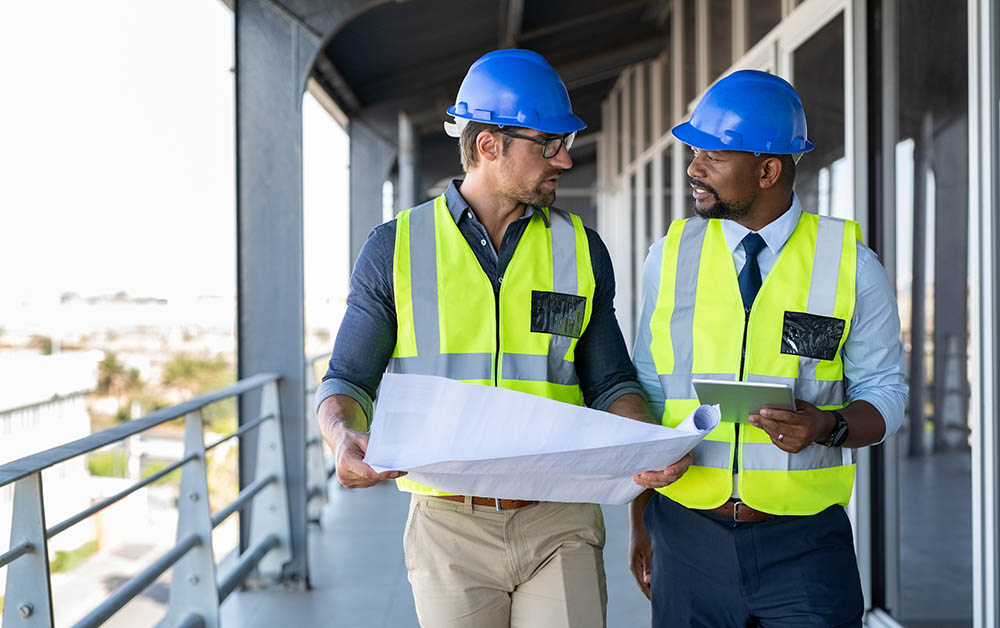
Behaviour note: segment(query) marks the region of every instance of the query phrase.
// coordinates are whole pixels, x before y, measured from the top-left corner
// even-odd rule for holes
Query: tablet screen
[[[694,379],[692,382],[701,404],[719,404],[723,421],[743,423],[747,423],[749,415],[758,414],[761,408],[768,407],[795,410],[794,392],[791,386],[780,384]]]

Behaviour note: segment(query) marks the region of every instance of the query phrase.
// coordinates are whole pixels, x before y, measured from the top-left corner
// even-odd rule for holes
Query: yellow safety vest
[[[650,318],[651,353],[666,399],[662,423],[673,427],[699,405],[690,380],[694,378],[793,383],[796,397],[828,410],[846,406],[841,350],[849,332],[856,299],[857,242],[861,239],[860,226],[855,222],[803,213],[761,287],[748,315],[744,311],[731,251],[727,245],[720,221],[697,218],[673,221],[664,240],[660,285],[656,306]],[[810,515],[834,504],[848,504],[854,479],[854,450],[813,444],[797,454],[788,454],[772,444],[764,430],[741,423],[738,444],[733,423],[722,423],[693,451],[695,462],[680,480],[659,491],[688,508],[711,509],[724,503],[732,494],[734,446],[739,448],[738,497],[754,509],[781,515]],[[842,333],[824,339],[830,350],[823,357],[798,355],[788,345],[786,314],[793,320],[805,319],[842,325]]]
[[[387,372],[436,375],[471,383],[502,387],[582,406],[583,398],[574,364],[575,347],[590,320],[595,284],[587,235],[579,217],[557,209],[542,208],[531,216],[502,279],[498,295],[448,209],[444,195],[397,216],[393,281],[397,325],[396,343]],[[401,477],[396,481],[400,490],[431,495],[448,494]]]

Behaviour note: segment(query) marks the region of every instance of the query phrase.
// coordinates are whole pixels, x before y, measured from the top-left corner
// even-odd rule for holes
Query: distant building
[[[104,357],[101,351],[85,351],[44,356],[25,352],[0,353],[0,381],[11,383],[0,388],[0,465],[86,436],[90,434],[90,418],[86,403],[86,394],[96,387],[98,364]],[[86,472],[86,459],[80,456],[42,472],[46,525],[50,527],[89,506],[89,476]],[[77,548],[94,538],[93,523],[85,521],[50,540],[49,553]],[[13,506],[14,484],[0,488],[0,554],[8,550]],[[0,592],[5,588],[6,570],[0,570]]]

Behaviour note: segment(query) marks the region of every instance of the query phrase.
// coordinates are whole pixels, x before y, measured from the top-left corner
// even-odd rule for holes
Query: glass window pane
[[[663,226],[662,233],[658,234],[657,237],[664,235],[672,217],[673,192],[672,165],[673,145],[666,147],[663,153],[662,164],[662,168],[663,186],[662,190],[663,198]]]
[[[655,233],[654,228],[653,205],[653,163],[651,159],[645,166],[645,178],[646,182],[645,193],[645,232],[643,235],[642,247],[639,251],[643,257],[652,243],[659,235]]]
[[[653,122],[655,117],[661,114],[654,110],[653,103],[654,88],[653,81],[654,75],[657,70],[657,64],[653,63],[649,63],[644,66],[645,78],[644,105],[645,112],[644,133],[644,147],[651,145],[654,139],[653,132]]]
[[[633,173],[629,178],[629,241],[636,247],[638,240],[638,231],[637,227],[638,217],[637,208],[638,203],[637,194],[637,175]],[[630,253],[629,258],[629,277],[633,280],[628,284],[636,287],[636,279],[638,271],[636,261],[636,255]],[[638,311],[640,295],[639,290],[633,290],[632,299],[633,311]]]
[[[731,0],[709,0],[709,68],[710,80],[717,78],[732,64],[732,27],[731,18],[732,4]]]
[[[647,140],[649,125],[649,89],[650,91],[648,64],[635,65],[632,96],[634,122],[632,139],[633,149],[633,158],[641,154],[647,145]]]
[[[967,277],[968,213],[967,25],[964,4],[897,1],[896,56],[899,65],[897,133],[895,152],[897,294],[910,383],[909,409],[899,437],[903,456],[899,474],[900,608],[893,613],[908,626],[972,626],[971,456],[967,365],[969,353],[969,283],[957,279]],[[932,497],[938,506],[925,513],[920,506]]]
[[[684,170],[681,175],[679,185],[672,191],[681,197],[680,203],[683,207],[682,217],[691,217],[695,216],[695,211],[694,202],[688,182],[688,177],[686,170],[694,155],[691,150],[687,145],[682,145],[679,151],[681,166]],[[670,152],[671,159],[665,160],[665,167],[668,168],[666,176],[671,177],[672,175],[669,169],[672,161],[672,157],[675,153]],[[672,215],[672,207],[667,209],[668,215]]]
[[[615,152],[615,169],[617,173],[622,173],[624,166],[624,154],[623,149],[625,134],[624,135],[623,113],[623,90],[619,89],[615,93],[612,106],[616,109]]]
[[[673,69],[674,59],[672,43],[672,28],[670,24],[671,19],[669,18],[664,28],[666,35],[665,49],[667,53],[663,56],[661,66],[661,103],[660,110],[656,115],[661,115],[661,131],[667,133],[674,123],[673,110]]]
[[[813,141],[816,149],[804,155],[798,165],[795,186],[804,210],[814,213],[853,218],[853,203],[849,168],[845,158],[844,61],[844,20],[842,12],[794,51],[793,59],[794,84],[802,100],[807,120],[809,139]]]
[[[747,44],[748,48],[752,47],[781,21],[781,0],[754,0],[747,13]]]
[[[697,52],[696,35],[696,0],[684,0],[682,8],[683,12],[683,48],[682,55],[683,79],[683,106],[685,110],[696,95],[696,56]]]

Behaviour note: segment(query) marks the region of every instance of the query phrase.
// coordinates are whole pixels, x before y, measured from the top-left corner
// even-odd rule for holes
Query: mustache
[[[545,174],[542,180],[546,180],[550,178],[556,177],[560,177],[564,171],[564,169],[554,169]]]
[[[689,177],[689,183],[691,186],[701,188],[705,190],[718,197],[718,194],[715,189],[700,180],[693,177]]]

